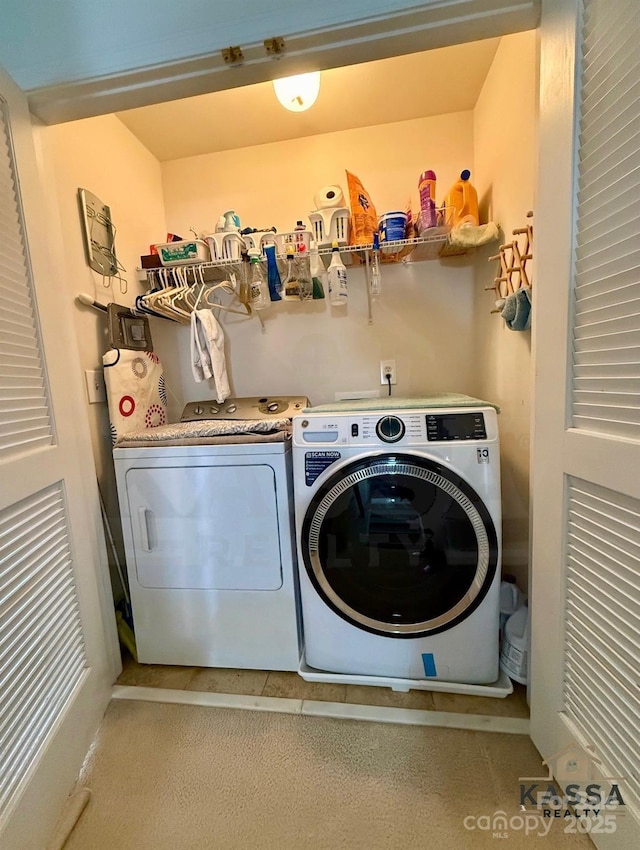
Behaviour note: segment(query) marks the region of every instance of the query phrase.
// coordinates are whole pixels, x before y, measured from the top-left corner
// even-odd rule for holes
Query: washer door
[[[469,616],[484,598],[494,577],[498,560],[497,533],[488,511],[478,494],[460,477],[439,463],[409,455],[389,455],[362,459],[342,468],[320,489],[307,510],[302,531],[302,550],[306,570],[319,595],[339,615],[362,630],[391,637],[411,638],[445,631]]]

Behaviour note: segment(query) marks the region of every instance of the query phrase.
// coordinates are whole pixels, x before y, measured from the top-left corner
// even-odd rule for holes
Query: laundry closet
[[[140,257],[169,232],[182,235],[213,230],[222,211],[235,209],[243,225],[292,230],[297,220],[307,221],[316,191],[327,184],[341,185],[347,197],[346,169],[360,177],[379,213],[418,204],[417,184],[420,173],[429,167],[438,174],[437,203],[462,170],[469,167],[478,192],[481,221],[495,220],[507,240],[513,229],[524,225],[533,206],[536,133],[535,123],[536,57],[535,32],[529,31],[487,41],[473,60],[480,78],[468,109],[358,127],[358,100],[372,93],[348,90],[335,105],[335,124],[312,136],[296,128],[296,138],[285,138],[292,118],[304,123],[308,114],[288,115],[276,102],[270,83],[259,96],[272,99],[283,117],[282,140],[252,145],[252,134],[263,138],[233,102],[242,103],[243,90],[212,94],[224,108],[216,120],[244,122],[247,130],[235,139],[236,148],[159,161],[115,114],[38,129],[52,215],[59,218],[61,238],[56,240],[57,260],[65,270],[68,299],[86,291],[100,301],[130,305],[146,288],[141,282]],[[255,317],[220,316],[226,339],[227,366],[234,396],[306,395],[314,405],[371,391],[388,392],[380,384],[379,361],[394,358],[398,370],[393,395],[404,397],[446,392],[464,393],[499,404],[503,495],[504,570],[515,574],[522,589],[527,588],[530,334],[509,331],[494,309],[495,295],[491,290],[497,263],[488,261],[500,242],[466,256],[382,264],[382,294],[373,304],[369,322],[364,267],[348,267],[349,306],[340,312],[326,301],[273,304],[261,314],[265,330]],[[212,384],[194,382],[191,371],[188,328],[151,318],[154,347],[164,366],[170,421],[177,421],[186,402],[213,398]],[[116,230],[116,250],[126,282],[104,279],[86,266],[77,201],[78,187],[88,189],[109,205]],[[119,524],[106,403],[87,404],[97,472],[119,546]],[[103,316],[76,303],[74,313],[82,370],[99,370],[106,345]],[[429,108],[430,89],[438,86],[437,77],[424,86],[410,79],[397,80]],[[366,80],[366,66],[326,72],[328,91],[340,89],[340,75],[358,70],[358,81]],[[464,63],[465,44],[442,52],[442,66],[448,60]],[[176,118],[167,131],[168,141],[188,132]],[[162,138],[161,122],[153,133]]]

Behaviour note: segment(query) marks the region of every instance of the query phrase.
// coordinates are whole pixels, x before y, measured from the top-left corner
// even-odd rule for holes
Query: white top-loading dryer
[[[243,434],[204,439],[205,444],[178,445],[175,438],[160,443],[131,441],[113,450],[138,655],[142,663],[248,668],[271,670],[298,670],[300,647],[300,633],[293,525],[291,443],[288,433],[277,435]],[[305,398],[231,399],[221,405],[214,402],[190,403],[183,413],[183,420],[193,423],[193,433],[212,419],[250,420],[289,417],[308,403]]]

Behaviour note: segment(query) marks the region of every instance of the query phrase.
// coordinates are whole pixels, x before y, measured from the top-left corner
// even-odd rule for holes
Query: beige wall
[[[162,240],[165,232],[211,231],[223,210],[235,208],[245,225],[290,229],[298,218],[307,218],[317,188],[336,182],[347,192],[345,166],[359,176],[380,213],[417,202],[417,177],[427,167],[437,171],[439,200],[464,167],[471,167],[485,217],[498,221],[506,234],[522,224],[533,203],[535,148],[535,33],[504,37],[474,112],[463,112],[264,145],[159,164],[113,115],[39,130],[51,190],[51,216],[59,262],[66,271],[68,299],[83,290],[105,302],[130,303],[141,290],[134,271],[147,244]],[[314,404],[332,400],[337,392],[384,390],[379,383],[379,359],[396,359],[398,372],[397,397],[444,391],[466,392],[501,404],[505,565],[527,586],[530,334],[507,331],[499,317],[491,314],[492,296],[482,289],[493,279],[494,267],[485,262],[494,246],[469,257],[383,266],[383,294],[373,307],[373,324],[368,324],[363,268],[349,268],[349,305],[342,313],[325,302],[274,305],[263,313],[265,333],[257,320],[223,315],[232,390],[237,395],[306,393]],[[77,203],[77,187],[88,188],[110,205],[117,228],[117,254],[127,269],[128,293],[103,288],[101,278],[86,266]],[[190,370],[188,329],[151,319],[155,346],[166,370],[171,419],[177,419],[185,401],[213,397],[212,385],[194,383]],[[97,468],[111,515],[117,515],[106,405],[87,405]],[[80,370],[99,368],[106,345],[104,318],[93,310],[76,306],[74,313],[80,348]]]
[[[114,115],[37,129],[37,136],[46,184],[55,261],[64,271],[65,289],[59,296],[73,301],[79,292],[85,292],[104,304],[114,301],[129,306],[136,295],[143,291],[136,279],[135,269],[140,263],[140,254],[145,245],[157,240],[165,227],[160,165]],[[77,195],[78,187],[90,190],[109,206],[116,226],[116,250],[119,260],[126,269],[127,292],[123,294],[117,281],[105,288],[101,276],[92,271],[86,263]],[[91,404],[86,406],[98,478],[118,542],[120,535],[107,408],[105,403]],[[74,302],[74,318],[80,356],[78,370],[102,369],[102,356],[107,347],[105,314]]]
[[[506,243],[514,230],[527,224],[526,213],[534,208],[534,191],[536,154],[536,102],[537,82],[536,33],[532,31],[509,36],[502,39],[474,112],[474,141],[475,179],[482,215],[500,224]],[[495,301],[493,292],[485,292],[484,287],[492,284],[497,269],[497,262],[487,262],[487,257],[497,252],[495,246],[477,253],[476,279],[475,328],[479,368],[478,393],[502,407],[500,419],[503,500],[504,570],[515,574],[522,589],[526,591],[529,544],[529,467],[531,364],[531,332],[515,332],[508,329],[499,315],[490,313]]]
[[[303,393],[316,403],[334,400],[335,392],[380,390],[379,363],[381,358],[397,360],[398,383],[393,392],[398,396],[450,390],[472,393],[475,379],[473,324],[473,264],[465,258],[383,267],[383,295],[374,306],[374,324],[368,325],[364,269],[349,269],[349,303],[345,311],[331,309],[327,302],[300,305],[287,303],[274,305],[264,312],[265,333],[256,320],[224,319],[233,392],[238,395]],[[359,176],[379,213],[404,207],[412,196],[417,203],[417,180],[424,168],[436,170],[442,195],[463,167],[472,167],[473,141],[472,112],[463,112],[288,141],[162,163],[162,170],[168,229],[181,234],[212,229],[221,212],[231,207],[240,214],[243,225],[275,227],[290,231],[298,218],[307,218],[316,190],[327,184],[339,184],[347,194],[345,166]],[[212,397],[212,387],[193,383],[188,362],[188,331],[180,328],[181,375],[168,376],[177,391],[183,390],[185,400]]]

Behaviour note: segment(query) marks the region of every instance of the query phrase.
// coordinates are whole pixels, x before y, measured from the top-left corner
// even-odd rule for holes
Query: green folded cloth
[[[375,410],[407,410],[424,408],[479,407],[493,407],[499,414],[500,408],[495,404],[465,395],[453,393],[444,393],[435,395],[415,398],[386,397],[376,398],[369,398],[332,402],[305,409],[304,413],[343,412],[357,412]]]

